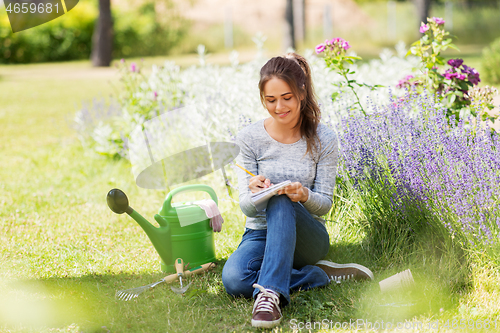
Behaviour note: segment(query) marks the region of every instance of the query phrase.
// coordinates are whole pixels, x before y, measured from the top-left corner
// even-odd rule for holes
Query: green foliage
[[[349,43],[342,38],[333,38],[332,40],[328,40],[324,43],[320,44],[316,46],[316,54],[324,53],[325,57],[324,59],[327,67],[336,72],[344,78],[344,80],[337,84],[341,90],[345,87],[349,88],[355,96],[357,106],[362,113],[366,115],[366,113],[354,88],[354,84],[358,87],[364,86],[373,90],[375,87],[379,87],[379,85],[371,86],[353,79],[349,79],[348,75],[352,75],[356,72],[349,67],[349,65],[353,65],[356,61],[361,60],[362,57],[346,55],[346,52],[350,47]],[[339,94],[338,92],[334,92],[331,97],[334,101]]]
[[[498,37],[498,32],[500,29],[500,11],[497,1],[478,1],[473,5],[469,0],[469,5],[463,2],[458,1],[454,3],[453,12],[453,27],[452,34],[457,36],[457,43],[464,44],[485,45],[491,42]],[[436,14],[443,15],[446,9],[436,7]],[[430,10],[434,13],[434,9]]]
[[[364,236],[356,240],[363,243],[372,260],[377,261],[381,265],[385,266],[395,261],[404,261],[407,254],[413,252],[426,244],[434,244],[434,249],[447,250],[453,246],[450,235],[444,226],[443,222],[433,216],[432,212],[425,208],[426,204],[411,196],[399,196],[398,186],[392,176],[388,166],[385,166],[376,161],[371,170],[365,169],[365,180],[359,182],[353,187],[353,180],[348,177],[337,178],[336,195],[343,200],[333,210],[342,211],[341,207],[348,208],[351,214],[355,213],[356,217],[351,223],[360,227],[359,233]],[[341,214],[342,218],[347,222],[353,218]],[[438,257],[440,253],[426,253]]]
[[[23,31],[16,33],[12,33],[7,15],[4,11],[0,11],[0,63],[28,63],[50,61],[59,61],[88,58],[91,50],[91,40],[95,18],[97,17],[97,10],[87,3],[83,2],[77,6],[68,14],[62,16],[48,23]]]
[[[81,2],[68,13],[48,23],[17,33],[12,33],[6,13],[2,10],[0,14],[0,63],[26,63],[88,59],[91,53],[93,28],[98,16],[97,4],[86,2]],[[169,0],[159,2],[165,7],[165,12],[160,19],[160,14],[155,11],[154,2],[145,2],[138,10],[124,11],[112,7],[112,12],[114,23],[114,41],[113,58],[167,54],[181,40],[187,31],[188,26],[187,22],[179,17],[172,6]]]
[[[126,155],[125,141],[136,126],[141,125],[146,121],[166,111],[182,105],[185,92],[178,88],[179,81],[179,67],[172,63],[166,62],[164,66],[159,67],[155,66],[151,75],[147,78],[141,71],[141,67],[133,62],[129,64],[123,59],[117,66],[121,76],[119,85],[115,87],[114,103],[107,106],[95,99],[92,106],[84,106],[76,115],[74,120],[80,139],[84,145],[100,154],[118,158]]]
[[[478,95],[483,93],[471,89],[480,82],[479,73],[473,68],[466,66],[461,59],[453,59],[446,63],[452,67],[441,73],[439,66],[445,65],[444,57],[440,54],[448,48],[458,49],[452,42],[452,38],[449,38],[449,32],[445,31],[443,27],[445,21],[439,17],[428,18],[428,23],[421,23],[420,31],[423,35],[419,40],[413,43],[407,55],[412,54],[418,56],[421,60],[421,75],[416,77],[411,77],[401,81],[399,86],[409,85],[413,85],[417,87],[417,91],[421,92],[426,88],[435,95],[447,109],[447,117],[450,121],[458,122],[460,117],[467,114],[471,114],[476,117],[480,111],[483,120],[488,119],[493,121],[496,117],[486,112],[482,112],[486,106],[491,110],[493,108],[491,97],[486,100],[481,101],[475,108],[472,104],[474,95]]]
[[[492,83],[499,84],[500,82],[500,37],[490,44],[487,48],[483,49],[482,68],[485,81]]]
[[[167,54],[171,49],[179,43],[186,34],[189,26],[187,21],[179,16],[176,12],[172,2],[168,0],[155,2],[155,3],[163,5],[162,14],[156,11],[154,2],[145,2],[139,8],[132,11],[122,12],[115,10],[113,11],[115,36],[114,41],[114,50],[113,54],[114,58],[130,57],[137,56],[151,56]]]

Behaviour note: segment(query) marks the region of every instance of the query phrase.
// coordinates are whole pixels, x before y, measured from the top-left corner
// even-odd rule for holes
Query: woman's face
[[[273,119],[279,124],[295,126],[299,119],[300,113],[300,102],[298,98],[294,96],[290,87],[285,81],[277,78],[271,78],[264,86],[264,95],[266,108]]]

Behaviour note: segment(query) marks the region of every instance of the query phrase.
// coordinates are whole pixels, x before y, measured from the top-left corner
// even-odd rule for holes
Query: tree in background
[[[302,42],[305,37],[305,0],[286,0],[285,15],[285,20],[283,41],[283,45],[284,49],[291,48],[296,49],[297,45],[297,42]]]
[[[293,0],[286,0],[285,15],[284,37],[283,44],[284,49],[293,48],[294,50],[296,46],[295,43],[294,21],[293,8]]]
[[[91,59],[93,67],[104,66],[110,66],[112,58],[113,44],[113,22],[111,12],[110,0],[99,0],[99,16],[94,31],[92,39],[92,48]]]
[[[413,0],[415,4],[416,5],[419,22],[422,22],[427,23],[427,19],[429,16],[429,14],[431,6],[431,0]]]

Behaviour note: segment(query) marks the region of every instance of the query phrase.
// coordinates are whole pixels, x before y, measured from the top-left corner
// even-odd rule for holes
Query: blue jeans
[[[329,235],[324,225],[312,217],[310,213],[300,204],[292,201],[284,194],[270,198],[266,210],[267,229],[261,230],[246,229],[243,235],[242,240],[235,252],[228,259],[223,269],[222,280],[227,292],[234,296],[255,297],[260,290],[252,288],[253,283],[258,283],[265,288],[270,289],[280,294],[283,307],[290,302],[290,290],[304,290],[329,284],[329,278],[325,272],[314,264],[325,257],[329,249]]]

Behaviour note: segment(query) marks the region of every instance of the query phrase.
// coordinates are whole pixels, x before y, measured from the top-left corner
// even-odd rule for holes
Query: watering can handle
[[[218,200],[215,192],[210,186],[201,184],[195,184],[193,185],[188,185],[177,188],[168,193],[163,205],[163,211],[165,212],[170,210],[171,206],[171,201],[175,195],[181,193],[186,192],[199,191],[203,191],[209,194],[213,201],[217,204],[218,204]]]

